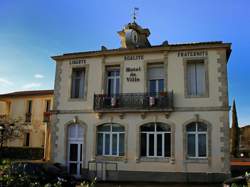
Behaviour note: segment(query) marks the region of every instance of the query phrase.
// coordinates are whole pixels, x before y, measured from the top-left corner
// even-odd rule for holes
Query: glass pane
[[[163,92],[164,90],[164,81],[165,80],[161,79],[159,80],[158,81],[158,92]]]
[[[165,133],[165,137],[164,142],[165,146],[164,144],[165,148],[164,146],[165,150],[165,157],[170,157],[171,155],[171,134],[169,133]]]
[[[110,155],[110,134],[105,134],[105,155]]]
[[[108,94],[109,96],[113,95],[114,91],[114,79],[108,79]]]
[[[118,124],[112,124],[112,132],[124,132],[124,127]]]
[[[149,134],[149,156],[154,156],[154,134]]]
[[[157,156],[162,156],[162,150],[163,152],[162,147],[162,134],[158,134],[157,137]]]
[[[192,123],[188,125],[187,126],[187,130],[188,132],[195,131],[196,131],[196,123]]]
[[[70,144],[70,161],[77,161],[77,156],[78,152],[77,148],[78,150],[78,144]]]
[[[155,124],[153,123],[150,123],[146,124],[142,126],[141,127],[141,131],[155,131]]]
[[[74,97],[77,98],[79,97],[80,83],[80,79],[75,79],[75,86],[74,93]]]
[[[118,144],[117,139],[117,134],[113,134],[112,137],[112,155],[117,155],[117,142]]]
[[[198,137],[198,148],[199,154],[198,152],[199,156],[200,157],[206,157],[206,135],[204,134],[199,134]]]
[[[196,72],[195,63],[193,63],[189,62],[187,65],[187,84],[188,82],[187,87],[188,95],[197,95],[196,79]]]
[[[115,73],[116,76],[119,76],[120,75],[120,71],[118,70],[116,70]]]
[[[116,87],[115,94],[119,94],[120,93],[119,89],[120,91],[120,79],[118,77],[116,80]]]
[[[149,88],[150,96],[155,96],[156,88],[156,80],[150,80],[149,83]]]
[[[76,126],[75,125],[71,125],[70,127],[69,125],[69,130],[68,137],[71,138],[75,138],[76,136]]]
[[[77,174],[77,164],[75,163],[70,163],[69,167],[71,168],[69,168],[70,174],[74,174],[72,175]]]
[[[198,126],[198,131],[201,131],[199,132],[203,131],[207,131],[207,127],[206,124],[199,123]]]
[[[82,161],[82,144],[78,144],[80,145],[80,161]]]
[[[78,127],[77,138],[83,138],[83,128],[82,127],[78,125]]]
[[[146,156],[146,133],[141,133],[141,156]]]
[[[159,131],[170,131],[170,127],[168,125],[161,123],[157,123],[157,125],[156,130]]]
[[[110,129],[111,125],[110,124],[106,124],[104,125],[98,126],[98,131],[101,132],[107,132],[111,131],[111,127]]]
[[[124,156],[124,152],[125,154],[124,149],[125,144],[124,137],[124,133],[120,133],[119,136],[120,140],[119,138],[119,156]]]
[[[103,154],[102,150],[103,152],[103,134],[101,133],[97,133],[97,155],[101,155]]]
[[[187,150],[188,156],[193,157],[195,157],[195,135],[193,134],[188,134],[187,147],[188,145],[187,149],[189,150]]]
[[[82,164],[80,164],[80,175],[82,175],[82,169],[83,171],[82,167]]]
[[[201,95],[205,94],[205,72],[204,63],[202,62],[197,62],[196,65],[196,79],[197,95]]]

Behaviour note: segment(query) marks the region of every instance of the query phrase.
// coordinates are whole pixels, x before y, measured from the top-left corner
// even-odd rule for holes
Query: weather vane
[[[133,20],[134,24],[136,20],[137,11],[139,11],[139,8],[135,7],[134,6],[133,16]]]

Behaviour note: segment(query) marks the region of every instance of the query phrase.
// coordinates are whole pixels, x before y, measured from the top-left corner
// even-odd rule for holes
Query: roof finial
[[[133,23],[135,23],[136,19],[137,11],[139,11],[139,8],[135,7],[134,6],[133,17]]]

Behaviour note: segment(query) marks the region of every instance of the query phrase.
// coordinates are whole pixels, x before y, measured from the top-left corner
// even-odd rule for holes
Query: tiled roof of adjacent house
[[[29,96],[48,95],[52,95],[54,94],[54,90],[33,90],[31,91],[21,91],[8,93],[4,94],[0,94],[0,99],[2,98],[17,97]]]

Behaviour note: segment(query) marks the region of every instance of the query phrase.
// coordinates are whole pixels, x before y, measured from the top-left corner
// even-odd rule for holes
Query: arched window
[[[108,124],[104,124],[97,127],[97,155],[112,156],[124,156],[124,143],[125,145],[124,139],[125,137],[124,136],[125,132],[124,127],[118,124],[112,123],[106,123]]]
[[[197,158],[201,157],[202,158],[207,157],[207,152],[208,148],[207,147],[208,143],[207,132],[207,125],[203,123],[199,122],[194,122],[192,123],[191,123],[186,126],[187,138],[187,153],[188,157],[193,158]]]
[[[170,157],[171,153],[171,129],[169,125],[162,123],[158,122],[156,123],[148,123],[140,127],[141,143],[141,156],[148,157]]]

